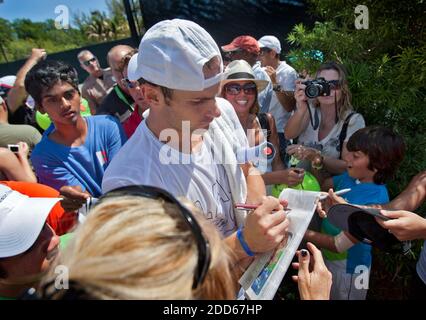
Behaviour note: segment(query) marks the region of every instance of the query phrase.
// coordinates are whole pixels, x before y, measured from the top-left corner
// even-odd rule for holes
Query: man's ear
[[[141,89],[143,94],[143,96],[146,100],[148,105],[153,106],[158,105],[163,103],[164,98],[159,87],[155,87],[151,85],[147,84],[149,85],[143,85]]]
[[[35,110],[38,111],[43,114],[46,114],[46,112],[41,103],[35,102]]]

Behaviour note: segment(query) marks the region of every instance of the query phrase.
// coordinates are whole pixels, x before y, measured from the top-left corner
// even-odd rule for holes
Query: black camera
[[[330,96],[330,83],[323,78],[322,79],[321,77],[316,79],[303,82],[302,83],[302,84],[306,85],[305,91],[305,95],[309,98],[315,98],[319,96]]]

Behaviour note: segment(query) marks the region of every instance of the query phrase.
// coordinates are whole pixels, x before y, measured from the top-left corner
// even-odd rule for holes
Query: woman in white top
[[[342,158],[345,152],[346,143],[352,134],[359,129],[365,127],[365,123],[362,115],[354,112],[351,102],[351,94],[349,90],[346,70],[341,64],[334,62],[329,62],[320,66],[316,74],[316,78],[323,78],[330,83],[330,95],[326,96],[320,96],[315,99],[308,99],[305,93],[306,85],[300,80],[296,81],[295,97],[297,102],[295,111],[288,121],[285,130],[285,135],[287,139],[293,139],[298,138],[298,144],[290,146],[287,150],[289,154],[294,154],[300,159],[312,161],[316,169],[324,168],[325,176],[341,174],[346,170],[346,163]]]
[[[266,171],[262,176],[266,185],[279,184],[283,183],[292,186],[299,184],[303,180],[304,174],[303,169],[286,169],[279,155],[279,141],[274,119],[270,114],[258,114],[259,108],[257,99],[258,93],[266,87],[268,81],[255,79],[253,71],[250,65],[245,60],[235,60],[228,65],[225,71],[225,79],[221,82],[222,91],[221,95],[231,103],[248,138],[250,146],[256,146],[261,144],[266,138],[263,133],[262,128],[267,130],[267,139],[274,147],[276,151],[272,160],[268,161],[268,166]],[[267,128],[264,127],[258,117],[264,117]]]

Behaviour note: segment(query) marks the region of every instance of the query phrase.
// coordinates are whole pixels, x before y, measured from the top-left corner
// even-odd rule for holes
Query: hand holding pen
[[[273,197],[263,197],[261,204],[251,213],[246,218],[244,226],[240,228],[239,234],[244,243],[247,250],[246,251],[254,253],[254,254],[266,252],[273,249],[278,245],[286,238],[289,225],[289,220],[285,218],[287,215],[283,209],[288,205],[287,201],[280,201]],[[242,204],[243,206],[247,206],[246,204]]]
[[[326,218],[328,209],[331,205],[338,204],[343,204],[347,203],[343,198],[338,195],[340,195],[344,194],[350,191],[352,189],[343,189],[336,192],[332,191],[334,190],[330,188],[328,194],[324,193],[321,195],[317,204],[317,208],[316,210],[318,214],[321,218]],[[328,200],[324,202],[323,200]]]

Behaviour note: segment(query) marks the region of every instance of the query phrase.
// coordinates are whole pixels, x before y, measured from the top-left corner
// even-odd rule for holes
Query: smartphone
[[[20,152],[19,151],[19,145],[12,144],[8,144],[8,148],[11,152],[16,153]]]

